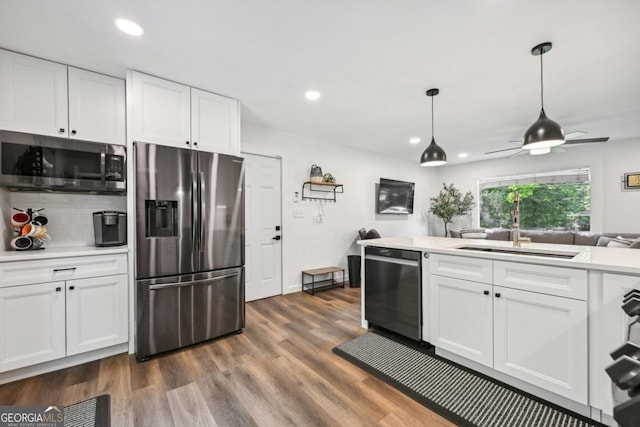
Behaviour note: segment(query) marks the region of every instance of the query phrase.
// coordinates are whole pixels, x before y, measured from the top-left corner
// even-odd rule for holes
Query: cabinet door
[[[587,405],[588,388],[587,343],[587,302],[572,299],[494,286],[494,368],[499,371]]]
[[[190,148],[190,87],[137,72],[132,72],[132,98],[131,103],[133,112],[132,135],[134,141],[141,141],[150,143],[174,146],[184,148]]]
[[[7,51],[0,50],[0,129],[54,136],[68,136],[67,91],[67,67],[63,65]]]
[[[126,342],[128,337],[127,275],[117,275],[86,279],[70,280],[66,282],[67,292],[67,355],[72,355],[121,343]]]
[[[491,285],[430,274],[429,286],[431,294],[430,307],[431,343],[435,346],[491,367],[493,363],[493,342],[492,335],[493,299],[491,295]]]
[[[125,89],[124,80],[75,68],[69,66],[68,70],[69,86],[69,118],[70,138],[124,145],[126,144],[125,131]]]
[[[240,151],[239,131],[240,127],[239,118],[239,106],[236,100],[197,89],[191,88],[191,134],[194,147],[200,150],[230,154],[239,155]]]
[[[6,371],[60,358],[65,356],[65,303],[64,282],[51,282],[41,284],[0,288],[0,346],[0,371]]]

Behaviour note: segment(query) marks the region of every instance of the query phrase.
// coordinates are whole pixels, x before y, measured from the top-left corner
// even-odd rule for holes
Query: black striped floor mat
[[[458,425],[465,426],[494,427],[545,427],[564,426],[571,427],[604,426],[601,424],[564,409],[447,361],[416,345],[393,337],[386,337],[374,332],[368,332],[361,336],[338,346],[333,349],[335,353],[358,366]]]

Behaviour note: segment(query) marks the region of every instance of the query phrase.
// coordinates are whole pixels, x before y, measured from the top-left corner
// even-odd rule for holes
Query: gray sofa
[[[580,231],[558,230],[521,230],[521,236],[530,238],[533,243],[548,243],[572,245],[597,246],[611,246],[622,247],[627,246],[631,248],[640,248],[640,234],[636,233],[601,233]],[[456,238],[479,238],[489,240],[498,240],[507,241],[512,240],[513,235],[513,231],[509,229],[464,229],[460,230],[450,230],[450,236]],[[620,237],[624,239],[617,239]]]

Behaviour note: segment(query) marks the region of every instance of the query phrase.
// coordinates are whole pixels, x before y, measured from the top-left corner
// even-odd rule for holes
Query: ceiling
[[[233,97],[242,103],[242,121],[418,162],[431,134],[431,104],[424,91],[434,87],[441,89],[435,101],[435,138],[448,154],[450,163],[487,159],[483,152],[514,146],[507,141],[520,138],[540,112],[539,58],[529,54],[533,45],[550,40],[554,47],[544,58],[545,111],[567,131],[588,131],[587,137],[611,136],[610,143],[640,138],[640,0],[469,0],[447,1],[425,0],[173,0],[3,0],[0,4],[0,47],[124,78],[125,69],[134,69]],[[133,19],[145,27],[146,35],[136,39],[119,32],[112,23],[118,17]],[[317,102],[307,101],[302,94],[312,87],[323,94]],[[423,143],[410,146],[409,137],[421,136]],[[468,159],[457,159],[460,152],[470,153]]]

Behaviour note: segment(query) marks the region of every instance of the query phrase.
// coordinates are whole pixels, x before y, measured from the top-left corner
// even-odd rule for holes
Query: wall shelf
[[[303,184],[302,189],[302,200],[309,200],[336,201],[336,194],[343,193],[343,185],[341,184],[322,182],[312,182],[308,181]],[[330,193],[332,197],[320,197],[311,195],[315,192]]]

